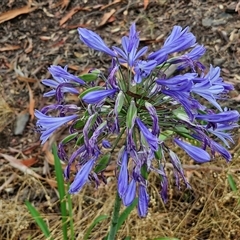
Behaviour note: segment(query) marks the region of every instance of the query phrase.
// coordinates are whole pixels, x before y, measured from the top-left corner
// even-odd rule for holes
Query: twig
[[[233,172],[237,172],[240,171],[240,169],[229,169],[220,167],[210,166],[194,165],[189,165],[183,164],[182,167],[183,169],[188,170],[195,170],[212,171],[223,172],[231,170],[229,171]],[[167,163],[164,165],[168,168],[169,168],[173,169],[173,165],[171,163]]]

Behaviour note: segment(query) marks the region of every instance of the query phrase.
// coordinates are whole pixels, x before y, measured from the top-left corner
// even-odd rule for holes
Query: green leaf
[[[83,144],[84,142],[84,138],[82,133],[78,138],[75,144],[75,145],[79,146]]]
[[[141,174],[144,179],[147,180],[148,176],[147,165],[145,164],[143,164],[141,168]]]
[[[98,173],[104,170],[107,166],[108,165],[111,154],[109,153],[108,153],[102,157],[98,162],[98,163],[95,168],[94,171],[96,173]]]
[[[190,124],[194,126],[196,125],[191,122],[193,121],[190,121],[189,117],[185,111],[183,110],[185,109],[179,108],[174,110],[173,111],[174,116],[181,120],[182,120],[189,123]]]
[[[128,236],[127,237],[126,236],[124,240],[131,240],[131,238],[132,237]]]
[[[60,202],[60,206],[62,221],[62,225],[63,239],[66,240],[68,239],[67,235],[68,229],[67,219],[68,219],[66,199],[64,198],[66,197],[64,181],[62,168],[60,160],[57,154],[57,149],[56,144],[54,144],[52,149],[54,157],[54,163],[55,171],[57,182],[57,186],[59,194]]]
[[[69,142],[75,138],[78,134],[78,132],[71,134],[66,137],[62,140],[62,143],[65,144]]]
[[[108,216],[106,215],[101,215],[97,217],[90,226],[87,230],[87,232],[85,234],[83,239],[86,240],[88,239],[90,234],[91,234],[92,229],[100,222],[108,218]]]
[[[80,94],[79,97],[81,100],[83,97],[83,95],[84,97],[87,93],[98,90],[104,90],[105,88],[98,86],[94,86],[96,87],[92,87],[88,89],[87,89]]]
[[[227,179],[228,177],[228,182],[230,186],[230,188],[233,190],[231,191],[237,192],[238,190],[236,184],[236,183],[233,178],[231,174],[228,174]]]
[[[82,129],[84,127],[85,123],[85,121],[84,121],[80,119],[77,121],[76,122],[74,125],[74,128],[77,129]]]
[[[161,160],[162,158],[162,149],[160,146],[156,152],[154,152],[154,154],[156,159]]]
[[[135,199],[130,206],[129,206],[120,214],[117,225],[117,229],[116,232],[118,232],[118,231],[127,218],[131,212],[136,206],[138,202],[138,198],[135,198]]]
[[[49,238],[51,235],[46,223],[40,215],[36,208],[33,206],[32,205],[29,201],[25,201],[25,205],[26,205],[29,211],[36,222],[37,224],[40,228],[46,238]],[[50,238],[51,240],[54,238]]]
[[[166,139],[174,134],[174,132],[170,130],[166,130],[164,131],[160,134],[159,138],[161,141],[165,141]]]
[[[124,94],[121,90],[118,94],[116,101],[117,102],[118,102],[117,108],[117,112],[120,113],[122,109],[125,98]]]
[[[131,100],[130,106],[129,106],[126,118],[126,124],[128,128],[131,128],[136,118],[137,114],[137,109],[135,103],[135,101],[133,100]]]
[[[80,78],[86,82],[89,82],[94,81],[98,78],[99,74],[97,73],[91,72],[93,73],[84,74],[79,76]]]

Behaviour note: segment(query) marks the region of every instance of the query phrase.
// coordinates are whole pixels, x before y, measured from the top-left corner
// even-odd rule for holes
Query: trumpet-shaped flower
[[[197,162],[202,163],[210,161],[210,155],[204,150],[200,148],[187,143],[175,138],[174,141],[192,158]]]
[[[196,119],[202,120],[213,123],[226,123],[237,122],[239,118],[239,114],[238,111],[234,110],[230,111],[227,111],[219,113],[212,114],[208,114],[196,115]]]
[[[151,133],[145,125],[140,119],[141,118],[136,118],[136,122],[141,132],[150,148],[151,149],[154,151],[157,151],[159,146],[159,141],[157,137]]]
[[[66,65],[63,69],[61,66],[56,66],[52,65],[52,66],[48,68],[49,72],[53,75],[54,80],[50,79],[46,79],[42,80],[42,83],[47,86],[53,88],[53,89],[48,92],[44,93],[43,97],[48,97],[52,96],[57,95],[57,99],[61,99],[62,97],[62,93],[66,93],[79,94],[79,90],[76,89],[76,85],[84,85],[85,83],[83,80],[67,72],[67,67]]]
[[[146,216],[148,212],[149,195],[148,195],[146,187],[140,184],[139,187],[138,192],[139,190],[138,195],[139,199],[138,200],[138,213],[140,217],[146,217]]]
[[[118,55],[107,46],[99,35],[92,31],[84,28],[78,28],[78,32],[80,37],[80,39],[84,44],[93,49],[98,51],[103,52],[111,56],[111,57],[115,57]]]
[[[127,188],[127,189],[123,198],[123,202],[125,206],[129,206],[133,201],[135,199],[136,189],[136,182],[133,178],[130,183]]]
[[[95,162],[95,159],[90,159],[92,160],[86,161],[88,162],[84,164],[78,172],[74,180],[70,186],[69,191],[70,194],[74,194],[79,192],[85,184],[87,181],[90,173],[92,169]]]
[[[108,90],[100,90],[92,91],[86,94],[82,97],[83,101],[89,104],[95,104],[99,103],[107,97],[113,95],[117,92],[117,89],[110,89]]]
[[[74,115],[63,117],[51,117],[44,114],[37,110],[35,110],[35,115],[38,119],[36,124],[38,128],[38,129],[42,134],[40,138],[40,139],[42,142],[43,145],[53,133],[55,131],[60,127],[65,124],[71,121],[76,119],[78,116],[79,115]]]
[[[118,192],[120,197],[123,198],[127,190],[128,186],[128,166],[127,168],[128,162],[128,156],[126,150],[124,150],[122,154],[122,159],[121,163],[120,172],[118,178]]]
[[[188,31],[189,29],[188,27],[184,29],[181,28],[183,27],[178,26],[174,26],[174,27],[171,34],[170,35],[166,40],[162,48],[159,50],[149,55],[148,59],[153,59],[157,61],[159,65],[160,64],[164,61],[165,61],[168,55],[168,54],[180,51],[182,51],[194,45],[196,41],[196,39],[194,35]]]
[[[152,70],[157,66],[157,62],[155,60],[143,61],[139,60],[134,67],[135,74],[134,77],[134,81],[137,83],[141,83],[142,81],[142,79],[146,78],[150,75]]]
[[[127,64],[131,67],[133,67],[138,59],[145,54],[148,48],[149,47],[144,47],[138,51],[137,51],[139,44],[140,40],[137,32],[136,31],[135,23],[133,23],[130,28],[130,32],[129,37],[124,36],[122,39],[122,43],[123,51],[122,49],[117,47],[113,47],[113,48],[118,54],[121,58],[120,57],[120,62],[125,63],[129,63]]]

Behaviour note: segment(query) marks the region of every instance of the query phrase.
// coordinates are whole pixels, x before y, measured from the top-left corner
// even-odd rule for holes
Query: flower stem
[[[115,238],[115,236],[117,232],[117,227],[119,215],[120,208],[121,204],[121,200],[117,191],[116,195],[114,207],[112,217],[111,225],[107,240],[114,240]]]

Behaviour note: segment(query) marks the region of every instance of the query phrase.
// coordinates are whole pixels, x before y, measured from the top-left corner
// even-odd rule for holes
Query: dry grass
[[[148,217],[144,219],[139,218],[136,210],[133,211],[126,222],[121,229],[118,235],[118,239],[122,239],[127,236],[131,236],[134,239],[142,240],[165,236],[176,237],[180,239],[240,239],[240,231],[239,227],[240,221],[240,194],[232,192],[227,181],[227,172],[231,173],[239,187],[240,179],[238,174],[235,170],[240,168],[240,162],[237,156],[229,166],[222,160],[218,160],[218,171],[210,170],[215,168],[212,163],[196,169],[186,170],[186,174],[190,181],[192,186],[192,190],[184,190],[180,191],[174,187],[173,180],[170,184],[169,195],[169,201],[165,206],[158,195],[158,179],[156,175],[151,175],[149,190],[151,197]],[[28,212],[24,204],[24,199],[31,199],[31,201],[43,215],[46,222],[47,222],[55,240],[61,240],[61,222],[56,192],[43,183],[30,176],[22,176],[16,172],[15,179],[4,191],[3,196],[8,198],[0,200],[1,217],[0,220],[0,235],[2,240],[29,239],[45,239]],[[73,196],[74,216],[74,223],[77,234],[76,240],[82,238],[87,228],[96,217],[101,214],[105,214],[110,216],[114,202],[115,190],[116,189],[114,177],[108,177],[109,183],[101,187],[97,190],[91,185],[85,187],[80,194]],[[90,239],[101,239],[107,234],[109,223],[109,219],[103,222],[95,228]],[[1,172],[1,182],[9,177],[11,172],[10,166],[5,166]],[[169,169],[169,175],[171,175],[171,169]]]

